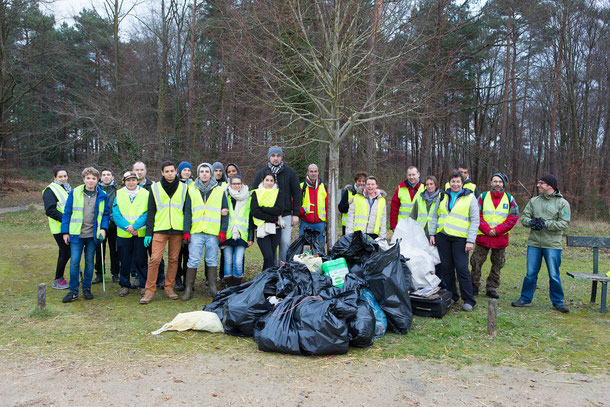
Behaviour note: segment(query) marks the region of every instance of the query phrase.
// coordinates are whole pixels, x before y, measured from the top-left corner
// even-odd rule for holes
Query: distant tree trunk
[[[373,24],[374,26],[373,34],[369,38],[369,46],[371,50],[369,61],[368,82],[367,93],[370,99],[376,88],[376,75],[377,71],[375,62],[377,33],[380,21],[382,6],[382,0],[374,0]],[[376,137],[374,121],[369,121],[366,125],[367,132],[365,139],[365,146],[367,158],[368,170],[370,174],[374,173],[376,169],[376,145],[375,141]]]
[[[195,44],[196,46],[195,37],[196,16],[197,4],[197,0],[193,0],[190,39],[190,50],[189,73],[187,100],[187,117],[186,140],[186,148],[190,153],[192,146],[192,134],[193,118],[192,114],[194,107],[194,86],[195,88],[194,74]]]
[[[169,49],[168,38],[168,23],[165,8],[165,0],[161,0],[161,15],[162,19],[161,46],[161,71],[159,85],[157,111],[157,143],[158,147],[155,150],[155,158],[158,159],[166,154],[165,131],[166,103],[166,92],[167,80],[168,58]]]
[[[510,75],[511,53],[511,33],[512,11],[510,11],[508,17],[506,29],[506,57],[504,75],[504,90],[502,106],[502,124],[501,124],[499,160],[500,164],[499,167],[503,170],[505,161],[504,162],[505,151],[507,132],[509,95]]]
[[[518,130],[517,115],[517,93],[515,76],[516,78],[516,63],[518,32],[519,31],[516,26],[512,31],[512,62],[510,79],[511,83],[512,100],[511,115],[512,116],[511,125],[513,143],[512,154],[511,152],[512,179],[518,179],[519,175],[519,168],[518,163],[521,150],[521,143],[520,134]]]
[[[555,142],[558,104],[559,95],[561,83],[561,73],[563,52],[565,41],[565,28],[567,20],[567,10],[564,9],[560,28],[560,40],[557,52],[556,61],[553,78],[553,93],[550,128],[549,147],[549,169],[552,174],[556,174]]]

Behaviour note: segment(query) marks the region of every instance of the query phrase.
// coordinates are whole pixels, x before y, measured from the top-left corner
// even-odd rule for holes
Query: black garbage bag
[[[345,277],[342,290],[344,291],[355,290],[357,291],[360,297],[365,289],[367,288],[367,284],[364,278],[354,273],[350,272]]]
[[[287,250],[286,258],[287,262],[293,261],[294,255],[302,254],[305,245],[309,245],[314,256],[315,255],[324,256],[325,254],[324,247],[319,240],[319,231],[316,231],[309,228],[305,228],[303,235],[299,236],[294,242],[293,241]]]
[[[372,291],[380,306],[386,315],[390,329],[395,333],[404,334],[408,332],[411,326],[413,313],[411,306],[409,293],[411,285],[411,273],[406,263],[406,259],[400,254],[399,241],[393,247],[388,250],[374,254],[363,266],[364,278],[367,282],[370,290]]]
[[[297,297],[286,298],[276,306],[274,310],[258,320],[254,326],[254,342],[256,342],[259,350],[266,352],[273,352],[286,353],[292,355],[301,355],[301,349],[299,346],[299,335],[294,322],[294,316],[297,306],[307,295],[301,295]]]
[[[223,318],[221,320],[225,329],[225,333],[237,336],[252,336],[255,322],[261,317],[271,311],[273,307],[267,300],[267,297],[275,295],[278,278],[277,268],[269,268],[258,275],[246,289],[237,292],[227,297],[224,304],[222,311]]]
[[[280,298],[289,297],[294,297],[300,295],[316,295],[321,291],[332,286],[332,280],[328,276],[317,273],[312,273],[304,264],[295,262],[288,262],[278,269],[278,279],[276,293],[275,295]]]
[[[348,321],[349,344],[352,346],[365,348],[370,347],[374,344],[376,329],[376,318],[373,310],[366,301],[358,299],[357,304],[357,312],[355,316]]]
[[[251,285],[253,281],[247,281],[237,286],[229,287],[223,290],[217,292],[214,298],[212,303],[205,306],[202,310],[216,313],[221,321],[223,320],[223,313],[222,311],[229,297],[237,293],[242,292],[247,289]]]
[[[356,232],[342,236],[335,244],[330,251],[330,255],[332,259],[345,258],[348,267],[352,272],[352,267],[356,265],[362,265],[375,253],[379,251],[379,245],[369,236],[357,230]]]

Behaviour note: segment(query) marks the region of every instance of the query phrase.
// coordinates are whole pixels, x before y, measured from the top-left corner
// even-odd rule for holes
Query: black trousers
[[[262,269],[263,271],[267,269],[276,265],[276,254],[280,239],[280,233],[269,235],[262,238],[257,238],[257,242],[263,256],[263,265]]]
[[[438,233],[435,238],[436,243],[441,261],[440,265],[441,279],[445,286],[453,295],[453,299],[456,301],[461,297],[464,302],[474,306],[476,302],[473,295],[473,290],[471,276],[468,266],[468,253],[465,252],[466,238],[450,236],[443,233]],[[456,274],[460,289],[459,296],[456,283]]]
[[[120,262],[117,249],[117,228],[115,224],[111,223],[108,229],[106,237],[101,244],[96,246],[95,270],[97,275],[102,275],[102,262],[101,258],[102,254],[102,245],[104,246],[104,254],[106,251],[106,243],[108,243],[110,256],[110,271],[113,276],[119,276]],[[108,270],[107,264],[105,264],[105,274]]]
[[[71,257],[71,253],[70,246],[65,243],[63,239],[63,234],[60,233],[56,234],[52,234],[58,246],[58,257],[56,266],[55,279],[60,279],[64,277],[65,268]]]
[[[189,256],[189,250],[187,244],[183,244],[180,251],[178,261],[178,267],[176,277],[176,281],[181,281],[182,283],[185,275]]]
[[[145,287],[147,276],[147,263],[148,259],[146,249],[143,244],[144,237],[123,238],[118,236],[117,241],[117,246],[119,255],[121,260],[120,277],[119,283],[121,287],[125,287],[130,288],[130,272],[132,268],[135,268],[140,287]]]

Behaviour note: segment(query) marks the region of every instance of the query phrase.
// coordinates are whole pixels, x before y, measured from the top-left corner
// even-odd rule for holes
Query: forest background
[[[154,179],[161,160],[238,162],[248,182],[265,162],[268,145],[283,145],[287,162],[304,178],[306,165],[316,161],[332,190],[351,182],[353,172],[362,169],[378,176],[381,187],[389,193],[406,177],[406,166],[417,165],[423,175],[432,173],[445,182],[449,170],[462,162],[468,164],[473,181],[484,191],[493,172],[508,173],[512,192],[522,203],[535,193],[535,180],[547,171],[559,176],[561,190],[578,216],[607,220],[610,212],[609,182],[610,156],[610,4],[600,0],[494,0],[483,2],[436,0],[160,0],[149,5],[128,0],[104,0],[77,13],[72,24],[59,24],[34,0],[0,0],[0,179],[5,187],[16,174],[36,173],[50,179],[50,168],[61,163],[75,170],[89,164],[110,167],[119,173],[141,158],[147,163]]]

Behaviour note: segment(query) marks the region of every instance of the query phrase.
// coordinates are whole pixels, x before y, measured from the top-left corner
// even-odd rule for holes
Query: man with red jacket
[[[302,195],[302,205],[300,209],[300,219],[299,236],[302,236],[306,227],[319,232],[318,238],[324,248],[325,242],[324,233],[326,224],[328,204],[328,194],[325,185],[321,180],[319,176],[319,170],[317,164],[310,164],[307,170],[307,174],[305,182],[300,184]]]
[[[481,276],[481,268],[491,248],[491,269],[486,282],[486,296],[493,298],[500,298],[497,292],[500,282],[500,272],[505,263],[505,249],[508,245],[509,239],[509,232],[515,225],[519,217],[519,212],[517,204],[511,195],[504,191],[509,180],[504,173],[497,173],[492,176],[490,191],[485,192],[479,197],[480,217],[479,231],[476,240],[476,245],[470,260],[472,281],[474,294],[478,296]]]
[[[398,187],[395,191],[391,201],[390,218],[390,227],[393,231],[399,221],[404,218],[409,218],[411,212],[420,194],[425,190],[424,185],[420,181],[420,173],[415,166],[410,166],[407,170],[407,179],[400,183]]]

